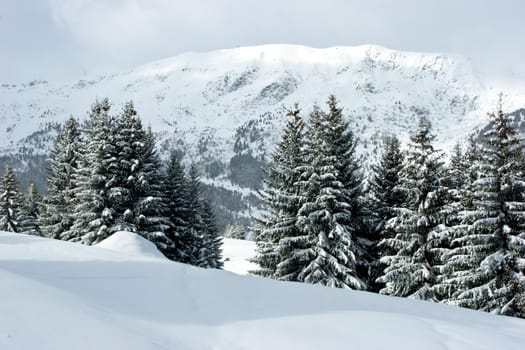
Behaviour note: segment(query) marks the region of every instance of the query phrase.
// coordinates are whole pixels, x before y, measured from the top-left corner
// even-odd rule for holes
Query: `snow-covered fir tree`
[[[380,239],[394,238],[395,232],[385,224],[396,215],[396,208],[400,208],[403,203],[403,194],[400,188],[400,175],[403,165],[404,158],[400,148],[400,142],[396,136],[389,136],[384,143],[384,148],[379,163],[372,167],[372,174],[370,179],[369,202],[373,216],[371,216],[372,226],[370,232]],[[373,254],[376,259],[373,265],[373,271],[372,276],[376,278],[381,274],[382,270],[378,259],[384,256],[391,255],[396,251],[388,250],[386,246],[381,249],[376,245],[373,250]],[[370,283],[372,290],[377,291],[379,287],[372,280]]]
[[[115,161],[111,163],[113,166],[118,165],[118,167],[113,167],[108,175],[110,180],[107,185],[108,199],[111,203],[113,214],[113,222],[109,230],[112,233],[118,231],[123,231],[138,232],[136,220],[136,216],[133,210],[133,206],[136,200],[134,192],[137,180],[137,172],[140,168],[139,156],[143,146],[144,132],[141,122],[134,107],[132,102],[126,102],[118,118],[113,118],[112,122],[115,124],[113,136]]]
[[[353,289],[367,289],[366,278],[358,277],[356,257],[363,256],[362,249],[357,242],[359,222],[354,221],[357,217],[353,203],[356,198],[352,198],[353,180],[347,177],[354,174],[347,163],[353,154],[354,147],[348,147],[350,134],[347,124],[340,115],[340,111],[335,104],[335,99],[332,95],[328,102],[330,112],[326,113],[317,108],[312,112],[305,142],[307,158],[307,163],[302,169],[300,185],[301,191],[301,207],[298,212],[297,225],[301,233],[298,239],[304,248],[297,253],[303,266],[298,274],[298,280],[314,284]]]
[[[203,214],[202,193],[202,187],[198,170],[196,164],[192,162],[188,174],[188,180],[187,184],[188,188],[188,217],[187,221],[188,225],[188,234],[193,243],[187,253],[189,256],[189,263],[193,265],[199,265],[201,258],[201,250],[206,248],[203,246],[204,238],[204,234],[205,226]]]
[[[216,224],[216,218],[212,207],[209,201],[203,199],[202,204],[202,215],[204,226],[202,247],[200,253],[200,259],[198,266],[206,268],[212,268],[219,269],[223,267],[222,256],[222,244],[223,242]]]
[[[136,222],[138,233],[155,244],[163,252],[167,252],[174,244],[169,238],[167,234],[171,228],[172,224],[168,217],[168,207],[164,191],[164,180],[161,169],[160,161],[156,149],[154,136],[150,128],[145,131],[143,139],[135,143],[137,150],[138,157],[134,175],[135,179],[132,198],[134,198],[133,206],[132,208]]]
[[[42,234],[39,224],[39,214],[42,201],[42,197],[41,197],[33,183],[31,183],[28,188],[26,193],[23,195],[20,207],[19,214],[19,233],[41,236]]]
[[[18,218],[20,205],[20,195],[17,188],[16,175],[12,168],[8,167],[4,175],[1,179],[0,194],[0,231],[19,232],[19,222]]]
[[[470,248],[467,240],[469,223],[473,223],[468,212],[474,210],[474,183],[478,178],[475,162],[479,160],[479,148],[474,136],[470,136],[467,150],[463,154],[459,145],[455,146],[451,155],[446,178],[449,188],[451,213],[447,219],[448,224],[441,229],[433,232],[434,238],[442,242],[441,248],[434,251],[439,255],[440,264],[439,268],[439,276],[433,288],[437,300],[446,303],[454,303],[455,296],[461,288],[458,278],[464,275],[470,261],[469,252]]]
[[[85,135],[82,141],[80,157],[78,163],[78,168],[73,177],[75,203],[73,212],[74,222],[70,229],[61,235],[61,239],[81,242],[89,245],[94,244],[108,237],[112,233],[110,229],[114,223],[115,211],[110,196],[111,185],[115,178],[120,165],[118,161],[118,152],[115,137],[116,133],[114,119],[109,115],[110,105],[108,99],[93,103],[88,119],[84,125]]]
[[[480,156],[473,164],[477,177],[473,184],[473,192],[472,209],[465,212],[464,223],[468,225],[466,231],[456,241],[456,246],[447,257],[454,263],[454,272],[446,282],[454,286],[452,296],[446,301],[456,305],[501,314],[525,317],[525,193],[523,145],[512,124],[511,117],[503,113],[500,106],[497,112],[491,115],[490,129],[483,135]]]
[[[442,157],[441,153],[435,150],[432,144],[435,137],[431,131],[431,123],[425,118],[421,118],[417,129],[412,135],[404,166],[401,175],[399,188],[403,193],[405,201],[402,208],[396,209],[396,216],[388,221],[387,227],[391,228],[394,232],[394,237],[387,237],[382,239],[379,246],[391,254],[381,258],[381,263],[385,265],[384,272],[377,281],[386,285],[380,292],[384,294],[422,299],[435,299],[432,288],[436,281],[436,267],[439,263],[433,249],[436,243],[430,239],[433,230],[440,230],[448,212],[447,208],[448,193],[442,184],[443,170]]]
[[[287,112],[287,123],[282,133],[281,141],[277,145],[272,157],[272,161],[266,168],[263,188],[260,193],[263,200],[266,205],[267,213],[259,222],[255,230],[255,238],[257,246],[257,253],[253,261],[259,265],[259,269],[255,273],[262,276],[291,281],[297,281],[306,261],[305,256],[310,245],[308,237],[297,226],[297,217],[301,204],[301,200],[299,182],[306,155],[303,150],[304,138],[304,122],[301,116],[299,107],[297,106]]]
[[[169,158],[165,173],[164,189],[167,207],[167,215],[172,224],[168,232],[169,239],[174,243],[166,254],[170,259],[185,263],[194,263],[194,256],[193,252],[198,249],[199,243],[195,236],[189,230],[189,214],[190,216],[188,184],[183,165],[182,165],[180,156],[176,151],[172,151]]]
[[[449,189],[458,191],[465,187],[466,181],[467,181],[466,174],[468,170],[467,164],[465,161],[465,156],[462,150],[461,144],[459,142],[454,145],[450,158],[450,162],[446,168],[446,177],[444,180],[446,184]]]
[[[63,239],[83,242],[87,244],[94,244],[106,238],[117,231],[126,230],[140,234],[157,245],[162,252],[166,251],[171,244],[165,233],[171,225],[166,216],[166,207],[162,190],[163,180],[160,171],[160,161],[155,149],[155,141],[152,133],[143,129],[140,119],[131,102],[125,105],[119,118],[109,115],[110,103],[105,99],[94,104],[85,126],[86,133],[83,141],[81,157],[74,180],[75,187],[75,223],[65,234]]]
[[[47,191],[47,195],[43,202],[42,208],[39,218],[39,224],[44,236],[52,238],[63,238],[63,233],[70,229],[73,222],[72,213],[74,201],[74,187],[73,176],[77,170],[80,148],[80,132],[78,123],[74,118],[70,118],[66,122],[62,131],[58,136],[54,146],[50,153],[46,179]]]
[[[326,115],[326,119],[330,128],[327,133],[328,143],[333,145],[333,153],[335,156],[334,166],[338,176],[337,181],[341,182],[343,190],[341,200],[349,205],[350,215],[340,221],[352,231],[352,240],[355,244],[352,249],[352,254],[355,255],[356,263],[357,276],[368,285],[370,284],[371,271],[371,267],[375,259],[373,254],[373,250],[377,243],[376,239],[369,230],[372,213],[370,209],[367,201],[363,194],[363,179],[355,152],[357,144],[355,137],[347,121],[343,118],[342,108],[338,108],[336,96],[330,95],[327,102],[328,110]]]

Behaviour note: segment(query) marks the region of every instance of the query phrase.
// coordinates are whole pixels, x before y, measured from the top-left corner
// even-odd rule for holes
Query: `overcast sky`
[[[62,80],[74,80],[87,75],[109,72],[119,72],[150,61],[167,57],[188,51],[199,51],[259,44],[284,43],[323,47],[342,45],[376,44],[401,50],[455,53],[471,57],[477,69],[491,75],[509,77],[525,77],[525,1],[519,0],[237,0],[0,0],[0,82],[17,82],[35,79]]]

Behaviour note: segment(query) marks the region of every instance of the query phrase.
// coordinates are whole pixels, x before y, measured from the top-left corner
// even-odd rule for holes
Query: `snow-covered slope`
[[[257,265],[248,260],[255,256],[255,250],[256,246],[254,241],[224,238],[223,240],[222,253],[224,260],[224,269],[241,275],[246,275],[257,268]]]
[[[187,161],[196,160],[201,164],[205,179],[224,208],[246,218],[253,209],[252,190],[260,184],[262,160],[267,159],[284,123],[282,109],[298,101],[307,115],[315,102],[323,104],[330,93],[336,94],[350,119],[353,128],[361,141],[358,152],[364,155],[375,155],[382,135],[395,133],[405,140],[409,130],[419,115],[426,115],[433,121],[441,146],[448,147],[476,127],[486,123],[486,112],[493,109],[499,90],[507,94],[505,106],[509,111],[523,106],[525,90],[487,84],[473,70],[467,58],[439,54],[400,52],[377,46],[339,47],[320,49],[289,45],[267,45],[199,53],[188,53],[142,66],[128,72],[82,80],[64,85],[39,80],[19,86],[0,81],[0,163],[14,162],[20,167],[35,171],[42,159],[37,157],[45,152],[56,133],[58,125],[71,115],[83,118],[96,98],[109,97],[118,112],[123,102],[132,99],[144,120],[158,133],[163,151],[175,146],[185,152]],[[43,177],[35,176],[36,182]]]
[[[102,241],[96,244],[95,246],[106,249],[117,251],[121,253],[130,255],[134,258],[144,258],[149,259],[153,258],[160,259],[166,259],[162,253],[157,248],[154,244],[136,233],[124,231],[118,231]]]
[[[287,283],[213,270],[204,270],[160,259],[149,259],[115,251],[30,236],[0,233],[0,350],[126,349],[130,350],[189,349],[320,349],[327,348],[428,350],[459,349],[522,349],[525,339],[525,321],[430,303],[294,283]]]

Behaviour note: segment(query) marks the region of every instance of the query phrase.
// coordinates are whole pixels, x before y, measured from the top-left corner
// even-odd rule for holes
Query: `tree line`
[[[445,164],[445,154],[434,147],[434,136],[429,120],[423,117],[411,134],[410,141],[404,151],[395,135],[386,139],[380,160],[365,179],[355,155],[356,138],[343,116],[334,96],[329,96],[326,112],[316,105],[306,121],[297,105],[288,112],[288,119],[280,141],[266,170],[262,197],[268,210],[266,215],[258,220],[255,230],[257,254],[254,260],[260,267],[253,273],[280,280],[304,282],[439,302],[506,315],[525,317],[525,161],[522,142],[512,124],[511,118],[503,113],[500,104],[497,112],[490,115],[490,127],[478,140],[471,136],[464,151],[458,143],[449,156],[449,162]]]
[[[154,136],[150,128],[144,128],[132,102],[126,103],[119,115],[111,115],[108,98],[93,104],[87,119],[81,125],[75,118],[70,118],[59,135],[50,156],[46,179],[47,195],[42,199],[31,185],[26,195],[20,195],[17,190],[15,174],[11,168],[7,169],[0,190],[0,230],[31,234],[91,245],[101,241],[118,231],[134,232],[153,242],[166,257],[172,260],[208,268],[222,268],[221,251],[222,239],[216,226],[214,213],[210,203],[203,195],[198,170],[194,163],[186,173],[178,152],[172,151],[166,165],[162,163],[156,151]]]

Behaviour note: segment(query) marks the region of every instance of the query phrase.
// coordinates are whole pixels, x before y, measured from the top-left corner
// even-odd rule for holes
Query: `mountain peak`
[[[162,153],[173,147],[201,165],[204,181],[225,206],[221,210],[241,219],[256,207],[253,192],[260,184],[262,164],[269,156],[280,135],[284,121],[283,110],[298,101],[306,118],[316,102],[322,106],[328,95],[335,94],[352,128],[359,139],[358,154],[362,155],[365,166],[375,159],[384,136],[395,133],[404,142],[420,115],[430,118],[438,138],[437,147],[446,149],[487,121],[486,113],[493,110],[499,91],[485,88],[467,60],[460,57],[433,53],[420,53],[397,51],[374,45],[347,47],[313,48],[295,45],[263,45],[197,53],[187,53],[141,66],[131,71],[65,85],[43,82],[21,86],[0,86],[0,170],[10,159],[20,159],[19,168],[37,169],[36,160],[43,164],[44,155],[52,143],[59,125],[72,115],[79,118],[84,117],[95,99],[107,96],[113,104],[112,113],[117,113],[125,101],[133,100],[140,117],[157,133]],[[507,95],[506,110],[523,107],[524,95]],[[44,177],[35,172],[31,180],[37,182]]]
[[[164,73],[189,66],[204,65],[219,67],[226,67],[249,64],[290,64],[294,65],[303,64],[339,65],[352,64],[365,60],[375,60],[383,62],[394,61],[402,65],[410,66],[417,65],[428,65],[440,61],[445,61],[452,65],[458,61],[463,64],[467,62],[467,58],[457,55],[446,55],[438,53],[425,53],[394,50],[377,45],[343,46],[339,46],[324,48],[315,48],[306,46],[286,44],[266,44],[268,45],[249,46],[203,52],[189,52],[149,63],[135,68],[134,72],[145,74],[153,74]]]

